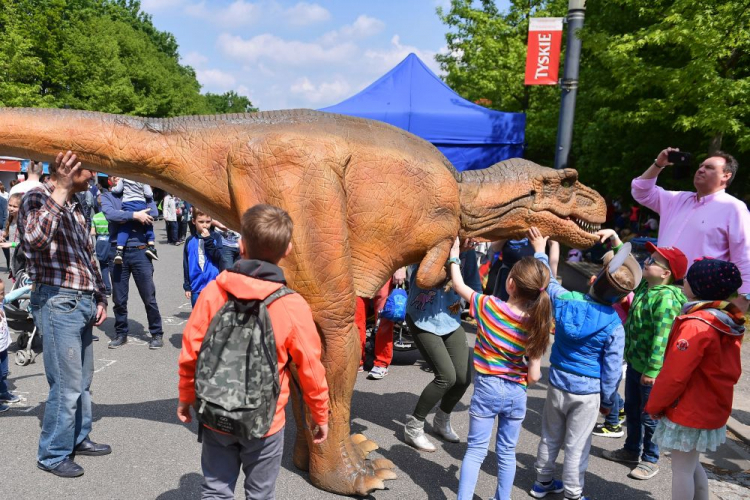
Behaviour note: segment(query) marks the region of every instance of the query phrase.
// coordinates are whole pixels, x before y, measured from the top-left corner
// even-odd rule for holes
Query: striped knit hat
[[[687,272],[686,279],[695,296],[700,299],[710,301],[727,299],[742,286],[742,280],[740,272],[736,265],[729,262],[708,257],[704,257],[696,260]]]

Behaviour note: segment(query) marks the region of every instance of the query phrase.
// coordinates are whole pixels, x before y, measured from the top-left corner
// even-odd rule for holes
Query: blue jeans
[[[45,407],[39,444],[37,461],[46,467],[52,468],[72,454],[75,447],[89,436],[92,426],[91,399],[90,390],[94,369],[92,338],[92,330],[96,314],[96,304],[92,292],[82,292],[67,288],[38,284],[31,294],[30,304],[34,322],[42,334],[44,367],[50,390]]]
[[[619,418],[619,414],[620,410],[624,408],[624,401],[618,391],[615,394],[615,401],[611,411],[605,418],[604,422],[611,426],[615,426],[620,425]],[[620,384],[622,383],[622,377],[617,385],[617,390],[619,391]]]
[[[169,243],[178,243],[178,226],[176,221],[166,221],[166,225],[167,237]]]
[[[140,232],[143,228],[147,242],[153,242],[155,239],[155,235],[152,224],[143,224],[133,221],[128,221],[119,225],[117,229],[117,246],[125,246],[130,236],[131,232]],[[147,209],[148,207],[145,201],[130,201],[122,203],[122,210],[135,212]]]
[[[222,246],[221,250],[222,264],[221,270],[231,269],[239,258],[240,260],[239,247]]]
[[[8,391],[8,387],[6,382],[9,372],[8,357],[8,353],[7,349],[0,352],[0,395],[5,395]]]
[[[145,255],[145,249],[139,249],[132,247],[125,247],[123,254],[123,261],[121,265],[114,265],[114,255],[117,249],[113,246],[110,253],[110,274],[111,272],[115,320],[115,331],[117,336],[128,336],[128,304],[129,282],[132,275],[141,298],[145,307],[148,321],[148,328],[151,335],[163,335],[161,316],[157,305],[155,287],[153,279],[153,265],[150,259]]]
[[[657,423],[644,410],[653,386],[640,384],[641,374],[628,365],[626,374],[625,397],[625,407],[627,431],[627,435],[624,448],[635,454],[640,454],[642,449],[641,459],[646,462],[655,463],[659,461],[659,449],[657,444],[653,442],[653,436]]]
[[[498,463],[498,484],[493,500],[509,500],[514,480],[516,469],[515,449],[520,433],[526,410],[527,394],[525,388],[520,384],[495,376],[476,373],[474,382],[475,388],[470,407],[470,425],[468,439],[468,447],[461,467],[458,494],[458,500],[472,500],[480,468],[487,454],[493,428],[497,416],[498,424],[496,435],[496,451]]]
[[[192,294],[191,292],[191,307],[194,308],[199,296],[201,292],[196,292],[198,293],[193,292]]]

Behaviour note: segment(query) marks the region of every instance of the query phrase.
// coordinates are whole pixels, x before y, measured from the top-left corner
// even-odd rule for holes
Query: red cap
[[[646,249],[651,253],[657,253],[666,259],[668,263],[675,280],[680,280],[685,277],[688,267],[688,260],[684,253],[676,247],[658,247],[650,242],[646,242]]]

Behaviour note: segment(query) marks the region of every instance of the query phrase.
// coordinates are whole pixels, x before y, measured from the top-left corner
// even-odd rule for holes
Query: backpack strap
[[[279,289],[270,295],[263,301],[266,307],[267,307],[276,300],[286,295],[297,293],[291,289],[284,285],[283,285]]]

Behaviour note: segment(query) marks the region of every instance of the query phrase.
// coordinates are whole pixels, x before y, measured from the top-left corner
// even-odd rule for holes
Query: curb
[[[730,416],[727,423],[727,428],[739,438],[746,444],[750,445],[750,426],[744,424],[736,420],[734,417]]]

